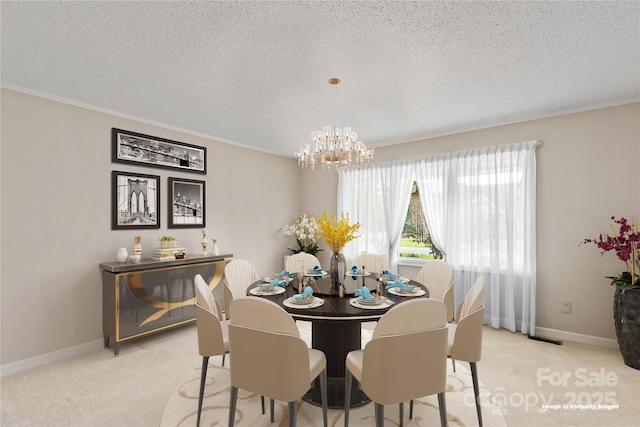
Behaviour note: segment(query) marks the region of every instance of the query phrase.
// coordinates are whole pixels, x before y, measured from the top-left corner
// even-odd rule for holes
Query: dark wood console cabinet
[[[195,320],[195,291],[193,279],[196,274],[201,274],[212,290],[222,283],[225,265],[233,255],[229,253],[215,256],[193,256],[186,259],[171,261],[142,260],[140,264],[114,263],[101,263],[99,267],[102,275],[103,295],[103,323],[104,345],[108,349],[112,343],[115,357],[119,354],[119,343],[187,323]]]

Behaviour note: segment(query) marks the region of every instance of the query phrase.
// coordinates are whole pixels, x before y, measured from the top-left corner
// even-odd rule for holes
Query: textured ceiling
[[[338,127],[351,126],[366,144],[377,145],[640,100],[640,2],[208,2],[1,2],[1,86],[117,112],[199,134],[287,156],[309,141],[311,132],[333,123],[333,88],[326,81],[333,76],[343,80],[337,89],[335,120]]]

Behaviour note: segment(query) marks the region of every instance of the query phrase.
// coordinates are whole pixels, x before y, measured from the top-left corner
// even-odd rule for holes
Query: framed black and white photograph
[[[160,228],[160,176],[117,171],[112,171],[112,229],[155,229]]]
[[[112,127],[112,162],[134,164],[152,167],[179,169],[183,171],[206,174],[207,164],[206,148],[190,144],[118,129]]]
[[[205,226],[205,209],[206,205],[205,200],[205,181],[168,177],[168,217],[168,228],[201,228]]]

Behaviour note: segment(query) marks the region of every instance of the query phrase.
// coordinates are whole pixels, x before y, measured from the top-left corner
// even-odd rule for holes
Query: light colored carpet
[[[111,426],[116,427],[157,426],[165,422],[170,423],[168,411],[178,391],[188,378],[199,378],[201,359],[198,354],[196,329],[194,324],[138,339],[122,345],[119,357],[114,358],[112,351],[100,350],[0,378],[0,426]],[[618,350],[566,342],[561,346],[530,340],[522,334],[484,327],[483,354],[478,366],[485,420],[504,418],[507,426],[640,426],[640,371],[625,366]],[[594,404],[606,397],[615,404],[608,408],[562,408],[574,399]],[[565,384],[554,385],[538,378],[543,371],[551,375],[570,375]],[[386,407],[387,427],[396,425],[398,411],[396,407]],[[420,425],[416,418],[409,424],[407,407],[405,407],[405,427],[440,425],[423,419]],[[449,426],[476,426],[476,418],[463,416],[460,422],[450,421]],[[259,410],[259,405],[239,400],[237,408],[245,411]],[[584,384],[576,376],[577,372],[595,376],[593,385]],[[198,379],[182,391],[197,397]],[[358,409],[368,416],[373,416],[373,410],[369,404]],[[555,409],[544,409],[542,399],[560,407]],[[468,363],[456,363],[458,370],[468,372]],[[447,395],[448,411],[453,414],[453,398]],[[597,382],[602,373],[611,379],[608,384]],[[197,399],[191,399],[191,414],[196,412]],[[211,365],[219,366],[222,359],[211,358]],[[215,385],[208,384],[207,394],[215,392]],[[320,414],[318,407],[310,407],[311,412]],[[227,394],[220,401],[228,407]],[[194,425],[192,417],[182,425]],[[351,418],[354,426],[357,422],[353,412]],[[227,424],[224,418],[217,427]]]
[[[450,365],[447,379],[446,402],[449,426],[465,426],[478,425],[470,373],[462,367],[457,366],[456,373],[451,372]],[[201,421],[201,426],[221,426],[227,424],[229,413],[229,372],[227,367],[222,367],[211,364],[208,371]],[[195,367],[169,399],[162,418],[161,427],[195,426],[200,376],[200,367]],[[260,396],[239,390],[236,412],[236,426],[275,426],[286,427],[288,423],[288,412],[287,403],[275,402],[274,423],[271,425],[267,401],[266,415],[261,414]],[[409,406],[406,402],[404,410],[404,426],[433,426],[440,425],[438,401],[435,395],[414,400],[414,416],[412,420],[408,420]],[[309,427],[322,426],[322,408],[300,400],[298,406],[297,425]],[[505,420],[498,407],[490,401],[491,397],[486,388],[481,385],[483,398],[483,421],[486,426],[506,426]],[[373,402],[350,410],[350,427],[373,426],[375,422]],[[388,426],[398,425],[398,405],[386,405],[385,410],[385,421]],[[330,409],[328,413],[329,426],[342,426],[344,422],[344,410]]]
[[[470,372],[463,364],[459,363],[455,373],[448,362],[446,398],[449,426],[465,426],[477,424],[477,416],[474,402],[473,387]],[[214,426],[227,424],[229,411],[229,366],[221,367],[221,357],[210,359],[201,422],[203,426]],[[189,426],[195,423],[201,370],[199,364],[191,371],[169,399],[162,418],[161,426],[168,427]],[[246,392],[240,391],[237,407],[236,426],[270,426],[270,416],[261,414],[260,396]],[[405,425],[426,426],[440,424],[437,396],[428,396],[414,401],[414,418],[410,421],[408,417],[408,402],[405,406]],[[493,403],[491,394],[484,385],[480,384],[483,401],[484,423],[489,426],[501,426],[506,425],[499,407]],[[322,411],[319,407],[300,400],[298,415],[298,425],[310,427],[322,425]],[[373,403],[352,408],[350,415],[350,425],[354,427],[372,425],[375,419]],[[283,402],[276,402],[274,425],[286,426],[288,422],[287,404]],[[386,405],[385,410],[385,419],[392,425],[398,425],[398,405]],[[344,410],[329,410],[329,426],[343,425]],[[299,322],[302,337],[309,345],[311,340],[311,327],[303,322]],[[363,330],[363,347],[371,338],[371,329],[366,326]]]

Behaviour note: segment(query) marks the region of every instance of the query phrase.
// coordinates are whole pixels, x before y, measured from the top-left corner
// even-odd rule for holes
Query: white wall
[[[220,250],[251,261],[261,275],[281,268],[286,248],[292,244],[275,231],[300,212],[335,212],[337,181],[335,172],[299,171],[296,161],[105,113],[2,89],[1,172],[1,340],[0,365],[6,365],[102,339],[100,262],[114,260],[118,246],[132,247],[133,234],[141,234],[144,248],[151,249],[162,234],[173,234],[191,251],[199,251],[200,229],[166,229],[166,177],[202,179],[202,175],[110,163],[111,127],[115,127],[208,147],[207,202],[207,224],[211,237],[218,237]],[[377,148],[376,162],[535,139],[544,143],[538,150],[538,269],[537,324],[541,327],[606,338],[615,338],[611,311],[613,290],[604,276],[618,273],[623,266],[611,256],[601,258],[595,247],[577,246],[581,240],[607,229],[610,215],[640,216],[640,103],[626,105]],[[162,176],[161,229],[137,232],[110,229],[111,170],[121,170]],[[573,301],[573,315],[560,314],[561,301]],[[329,258],[326,249],[320,260]]]

